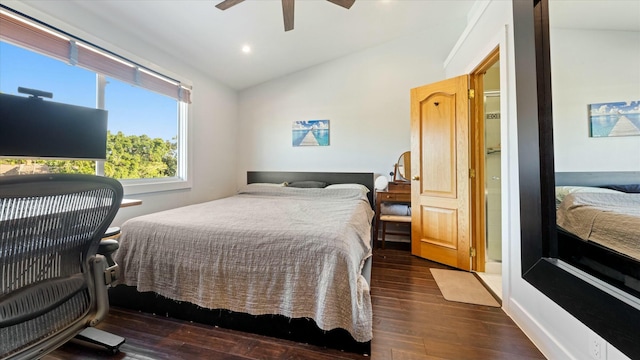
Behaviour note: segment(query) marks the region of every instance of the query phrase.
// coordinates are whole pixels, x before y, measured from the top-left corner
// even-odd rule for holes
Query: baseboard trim
[[[512,299],[509,299],[510,306],[508,314],[516,324],[543,354],[547,359],[556,359],[579,360],[570,354],[565,347],[562,346],[556,338],[552,335],[516,301]]]

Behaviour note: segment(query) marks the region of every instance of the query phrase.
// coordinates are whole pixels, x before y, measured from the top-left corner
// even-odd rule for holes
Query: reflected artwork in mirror
[[[640,184],[640,142],[638,137],[609,137],[595,138],[589,136],[588,104],[637,100],[640,89],[640,4],[635,2],[532,0],[514,0],[513,5],[518,129],[518,151],[521,223],[522,277],[545,295],[630,358],[640,358],[640,344],[637,340],[640,329],[640,263],[630,251],[582,238],[559,227],[556,222],[556,209],[566,198],[556,203],[556,185],[601,187],[605,185]],[[634,251],[639,246],[632,232],[620,235]],[[631,212],[638,210],[631,204]]]
[[[396,164],[394,164],[395,169],[394,172],[394,176],[393,181],[409,181],[410,176],[411,172],[411,155],[410,151],[405,151],[407,152],[402,153],[399,158]]]

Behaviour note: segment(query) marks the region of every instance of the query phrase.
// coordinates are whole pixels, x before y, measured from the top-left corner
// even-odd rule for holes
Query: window
[[[172,178],[177,177],[177,144],[178,124],[175,120],[179,118],[178,103],[175,99],[124,83],[115,79],[107,78],[105,90],[105,108],[109,113],[107,149],[107,159],[104,165],[104,175],[120,179],[143,179]]]
[[[108,110],[107,161],[23,159],[0,158],[0,175],[39,173],[85,173],[103,175],[121,180],[131,193],[188,187],[186,165],[186,129],[188,105],[190,101],[190,89],[179,82],[140,66],[135,63],[99,48],[31,19],[26,19],[2,8],[0,12],[0,74],[0,92],[17,95],[18,86],[41,90],[53,93],[53,101],[82,106],[100,108]]]

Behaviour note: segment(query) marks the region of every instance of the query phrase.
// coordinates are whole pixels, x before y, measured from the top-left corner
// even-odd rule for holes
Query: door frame
[[[476,254],[472,258],[471,270],[484,273],[486,260],[486,229],[485,186],[484,182],[485,174],[485,147],[484,136],[485,130],[484,107],[484,76],[489,68],[495,64],[500,58],[500,46],[496,46],[470,73],[470,89],[474,90],[474,97],[470,101],[472,102],[470,118],[470,168],[475,170],[475,176],[471,178],[471,187],[470,191],[471,203],[471,237],[472,247],[476,249]]]

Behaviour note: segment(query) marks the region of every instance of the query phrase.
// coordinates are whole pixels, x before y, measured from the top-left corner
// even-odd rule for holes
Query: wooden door
[[[470,270],[470,225],[469,112],[469,76],[465,75],[410,90],[411,92],[412,209],[412,254],[441,263],[465,270]]]

